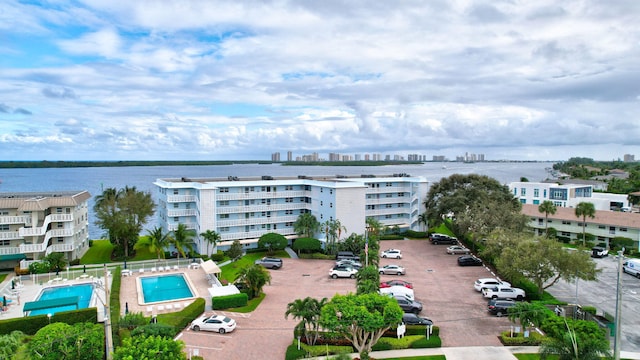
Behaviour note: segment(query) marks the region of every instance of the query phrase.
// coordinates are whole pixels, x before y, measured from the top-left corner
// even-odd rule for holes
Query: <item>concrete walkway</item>
[[[284,250],[289,254],[290,258],[294,259],[298,259],[298,257],[295,251],[289,247],[286,247]]]

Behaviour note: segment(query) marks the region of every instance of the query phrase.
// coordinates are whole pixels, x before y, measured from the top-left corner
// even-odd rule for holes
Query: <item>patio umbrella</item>
[[[7,304],[7,301],[6,296],[3,296],[3,302],[2,300],[3,308],[6,308]]]
[[[129,313],[128,302],[126,302],[125,305],[125,314],[128,314]]]
[[[59,272],[60,268],[58,267],[56,267],[56,276],[60,275],[59,274]]]
[[[14,290],[15,290],[15,281],[13,278],[11,284],[11,289]]]
[[[124,261],[124,269],[127,269],[127,263],[125,258]]]
[[[83,265],[83,273],[86,273],[86,265]]]

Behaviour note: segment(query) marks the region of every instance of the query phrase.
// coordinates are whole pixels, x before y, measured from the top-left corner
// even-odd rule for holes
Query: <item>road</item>
[[[576,303],[577,294],[577,303],[583,306],[593,306],[597,308],[598,314],[605,312],[615,316],[616,304],[616,294],[618,271],[618,261],[616,255],[600,259],[595,259],[598,268],[602,270],[596,281],[586,281],[580,280],[576,283],[569,283],[561,281],[546,290],[558,299],[570,303]],[[628,274],[623,273],[621,277],[622,283],[622,304],[621,351],[640,352],[640,280]]]

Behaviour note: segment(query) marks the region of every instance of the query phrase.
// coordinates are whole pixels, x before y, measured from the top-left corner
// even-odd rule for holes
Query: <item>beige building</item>
[[[12,268],[20,262],[21,267],[26,268],[32,260],[38,260],[53,252],[63,252],[67,261],[73,260],[82,256],[88,247],[88,201],[90,194],[86,191],[61,191],[59,192],[17,193],[0,193],[0,268]]]
[[[610,240],[616,237],[623,237],[632,239],[636,242],[635,249],[640,249],[639,245],[640,237],[640,214],[636,213],[625,212],[603,211],[597,210],[594,218],[586,217],[585,224],[585,232],[595,236],[597,242],[604,242],[608,244]],[[582,232],[582,217],[576,217],[574,208],[556,207],[556,214],[548,214],[548,223],[545,225],[545,213],[538,212],[539,205],[522,204],[522,213],[531,218],[529,225],[535,230],[537,235],[544,235],[547,226],[556,230],[558,236],[576,239]]]

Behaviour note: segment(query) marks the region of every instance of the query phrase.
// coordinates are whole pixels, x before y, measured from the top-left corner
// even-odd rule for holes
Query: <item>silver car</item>
[[[386,274],[401,275],[405,275],[405,268],[401,266],[392,264],[379,267],[379,269],[378,270],[380,274]]]

